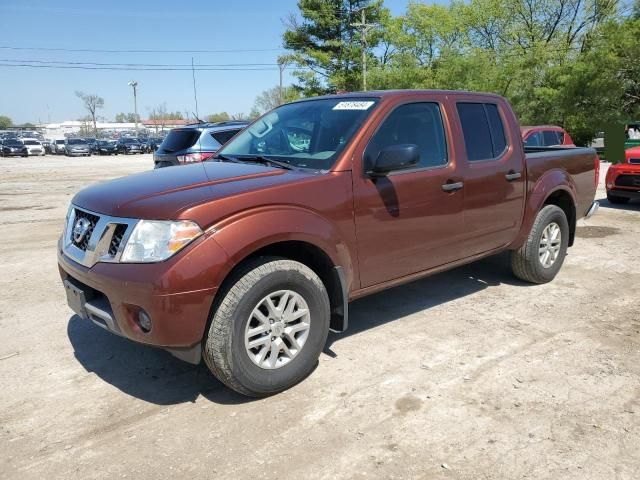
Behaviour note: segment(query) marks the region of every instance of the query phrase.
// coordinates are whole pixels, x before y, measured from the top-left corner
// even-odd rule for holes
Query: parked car
[[[556,146],[575,147],[573,141],[567,132],[562,127],[549,125],[551,126],[525,126],[521,127],[522,136],[525,146],[530,147],[547,147]]]
[[[96,153],[99,155],[118,155],[118,150],[116,142],[104,140],[99,140],[96,145],[97,149]]]
[[[57,139],[52,142],[52,148],[54,152],[54,154],[62,154],[66,153],[65,146],[65,140],[63,139]]]
[[[22,142],[27,148],[29,156],[45,156],[45,150],[41,142],[34,138],[22,138]]]
[[[45,140],[41,142],[45,151],[46,154],[51,154],[55,153],[54,150],[53,143],[54,141],[49,139],[45,139]]]
[[[98,149],[97,143],[97,139],[95,138],[86,138],[84,139],[87,145],[89,146],[91,153],[96,153]]]
[[[628,202],[633,199],[640,199],[640,146],[628,148],[625,152],[625,162],[621,164],[612,164],[609,168],[606,175],[605,184],[607,192],[607,198],[610,203],[617,204],[623,204]]]
[[[138,140],[137,138],[127,137],[118,139],[117,148],[118,153],[129,154],[140,154],[144,153],[142,144]]]
[[[164,137],[150,137],[149,141],[148,142],[148,147],[150,148],[151,152],[151,153],[155,152],[164,140]]]
[[[29,153],[27,147],[19,140],[15,138],[5,138],[2,142],[2,157],[17,156],[28,157]]]
[[[85,139],[79,138],[69,138],[65,140],[65,155],[70,156],[74,156],[78,155],[85,156],[91,156],[91,151],[90,146],[86,143]]]
[[[131,340],[162,347],[192,364],[203,360],[228,387],[248,396],[266,396],[291,387],[312,372],[330,331],[347,330],[348,301],[509,249],[514,275],[530,283],[546,283],[556,276],[575,237],[576,220],[594,215],[599,162],[593,149],[537,149],[525,154],[517,120],[507,100],[495,95],[447,91],[384,91],[324,96],[283,105],[264,115],[223,147],[213,160],[176,169],[162,169],[93,185],[74,196],[58,251],[58,262],[69,305],[79,316]]]
[[[155,168],[159,168],[204,161],[214,156],[221,147],[240,131],[249,124],[244,121],[227,121],[229,122],[208,123],[196,124],[178,128],[172,129],[157,149],[154,155]]]

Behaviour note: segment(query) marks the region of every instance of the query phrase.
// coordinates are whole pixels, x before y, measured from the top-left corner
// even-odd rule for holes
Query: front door
[[[362,156],[362,171],[354,172],[355,218],[361,288],[367,287],[434,267],[459,258],[458,242],[462,235],[463,193],[455,184],[460,182],[458,168],[449,147],[443,124],[442,104],[432,101],[414,102],[392,107],[377,130],[371,137]],[[385,147],[403,144],[415,144],[420,152],[419,162],[413,169],[391,172],[388,176],[376,178],[366,175],[367,168]]]

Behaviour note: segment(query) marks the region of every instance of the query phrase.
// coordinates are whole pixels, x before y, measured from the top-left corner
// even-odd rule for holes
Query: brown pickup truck
[[[598,206],[594,199],[598,176],[598,161],[594,149],[554,148],[525,153],[517,120],[506,100],[496,95],[446,91],[383,91],[320,97],[283,105],[261,117],[220,150],[212,162],[161,169],[98,184],[79,192],[72,201],[58,249],[59,267],[70,307],[79,315],[116,334],[141,343],[162,347],[183,360],[198,364],[202,358],[217,377],[234,390],[250,396],[264,396],[287,389],[307,376],[316,365],[330,329],[341,333],[348,327],[348,301],[509,249],[516,277],[539,284],[554,279],[575,236],[576,220],[592,215]]]

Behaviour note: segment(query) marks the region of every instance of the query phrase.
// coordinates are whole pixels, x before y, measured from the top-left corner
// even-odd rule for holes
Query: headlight
[[[202,234],[203,230],[193,221],[155,221],[141,220],[136,225],[127,242],[120,261],[125,262],[159,262],[169,258]]]

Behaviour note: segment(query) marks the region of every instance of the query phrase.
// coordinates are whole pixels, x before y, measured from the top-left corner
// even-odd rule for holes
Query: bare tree
[[[76,91],[75,95],[82,100],[85,108],[89,113],[93,124],[94,133],[97,137],[96,111],[104,107],[104,99],[96,94],[86,94],[81,91]]]

